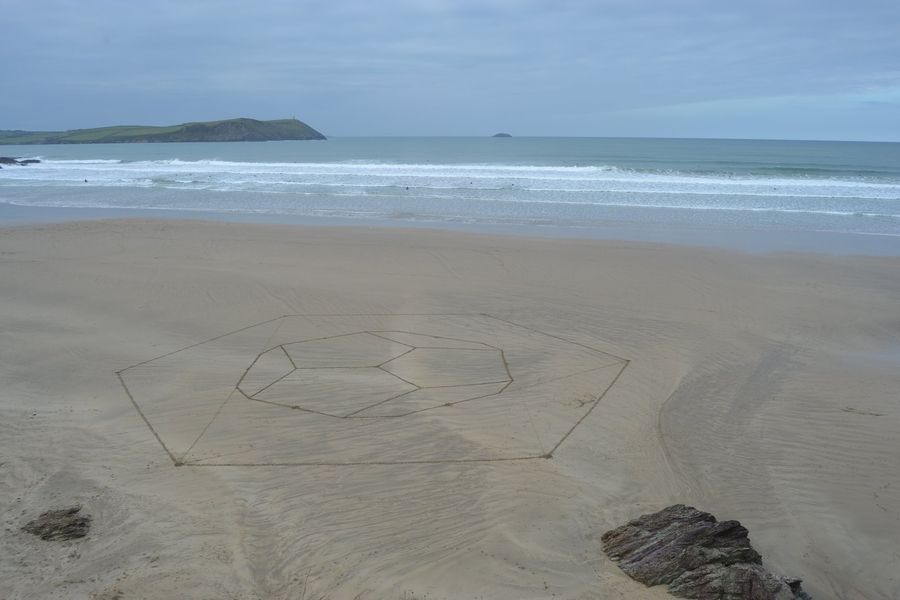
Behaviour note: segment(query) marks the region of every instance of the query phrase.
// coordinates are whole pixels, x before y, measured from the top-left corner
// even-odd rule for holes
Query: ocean
[[[170,211],[264,216],[266,220],[326,220],[436,225],[447,224],[496,225],[578,231],[596,228],[818,232],[896,236],[900,245],[900,143],[615,138],[346,138],[317,141],[242,143],[202,143],[0,146],[0,155],[40,159],[42,163],[24,167],[8,166],[0,170],[0,203],[21,207],[147,211]]]

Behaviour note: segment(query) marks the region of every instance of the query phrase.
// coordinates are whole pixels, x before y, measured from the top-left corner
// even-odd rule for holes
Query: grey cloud
[[[729,3],[712,0],[624,1],[403,0],[324,2],[275,0],[257,3],[205,0],[128,3],[99,0],[31,2],[0,0],[0,51],[17,59],[3,64],[0,128],[68,128],[124,122],[162,123],[243,115],[267,118],[296,115],[331,135],[478,135],[504,128],[523,135],[656,135],[750,137],[761,130],[783,137],[837,137],[900,139],[896,121],[841,99],[865,91],[889,94],[900,87],[899,3],[887,2],[851,3],[831,1]],[[817,128],[804,117],[802,128],[792,126],[805,103],[825,116]],[[711,117],[667,108],[681,105],[717,106]],[[766,100],[793,96],[795,104]]]

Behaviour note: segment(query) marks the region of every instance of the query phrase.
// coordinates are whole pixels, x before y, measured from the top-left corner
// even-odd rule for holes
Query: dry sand
[[[382,599],[665,598],[624,577],[600,551],[600,534],[636,515],[680,501],[746,524],[754,545],[778,572],[801,577],[815,598],[891,599],[900,597],[900,260],[783,255],[767,256],[636,243],[510,238],[423,231],[305,228],[214,223],[107,221],[0,229],[0,511],[0,598],[101,598]],[[81,541],[45,542],[19,529],[42,511],[76,504],[93,517],[92,532]]]

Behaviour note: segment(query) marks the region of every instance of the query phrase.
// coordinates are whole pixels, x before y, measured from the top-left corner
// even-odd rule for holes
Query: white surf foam
[[[752,211],[894,218],[900,216],[900,181],[877,181],[867,178],[748,176],[629,170],[606,165],[590,166],[550,166],[458,164],[406,164],[371,162],[292,163],[288,162],[239,162],[216,160],[185,161],[178,159],[125,162],[112,159],[47,160],[39,164],[5,169],[0,173],[0,189],[7,186],[62,188],[66,187],[153,188],[202,191],[287,194],[341,198],[379,198],[387,202],[421,202],[466,201],[477,203],[585,205],[613,207]],[[253,208],[248,200],[245,207],[249,213]]]

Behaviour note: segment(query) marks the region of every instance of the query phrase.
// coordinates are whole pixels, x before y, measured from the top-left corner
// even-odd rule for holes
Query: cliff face
[[[219,121],[195,122],[166,127],[122,126],[60,132],[0,131],[0,144],[49,144],[104,143],[169,142],[273,141],[278,140],[325,140],[325,136],[308,125],[295,119],[264,121],[246,118]]]
[[[326,139],[324,135],[298,120],[259,121],[251,119],[242,118],[223,121],[186,123],[177,130],[152,136],[139,135],[131,139],[121,139],[118,141],[145,141],[168,142],[203,141],[258,141]]]

